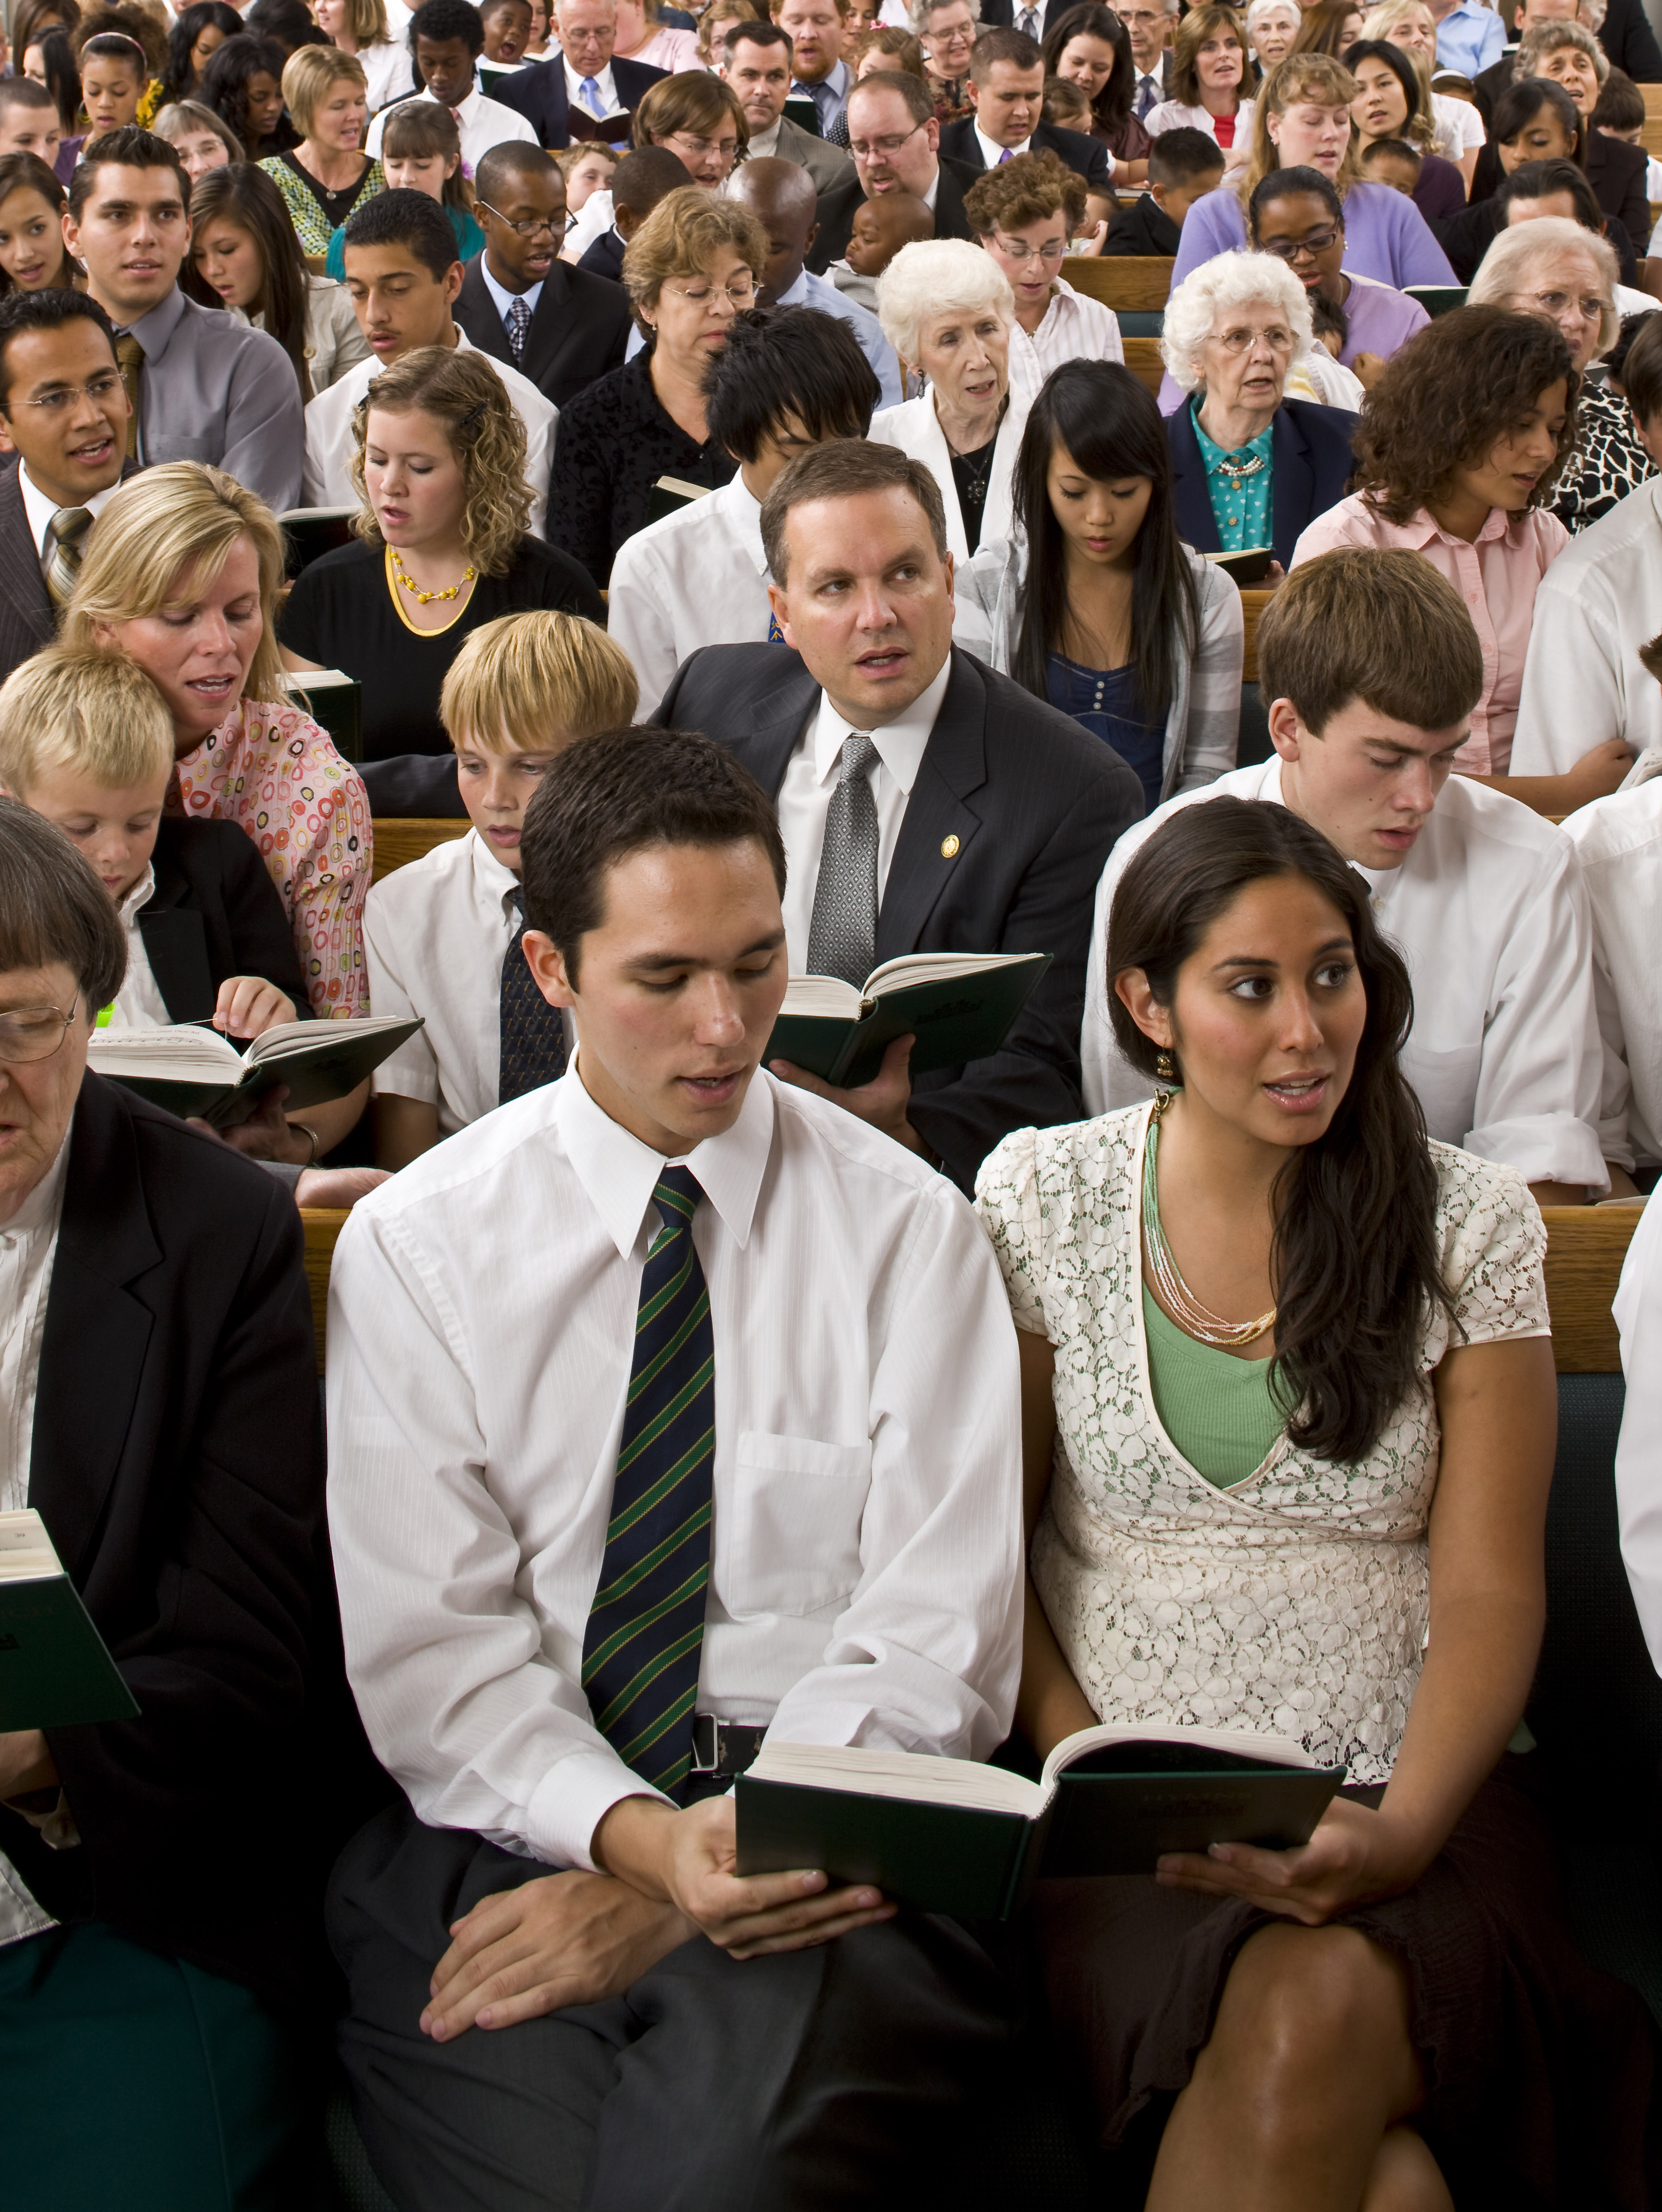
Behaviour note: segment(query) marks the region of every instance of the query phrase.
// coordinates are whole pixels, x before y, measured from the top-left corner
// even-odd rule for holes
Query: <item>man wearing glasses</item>
[[[70,590],[91,523],[124,476],[137,470],[126,459],[127,423],[131,412],[116,361],[112,328],[104,310],[87,295],[61,290],[11,291],[0,302],[0,449],[8,458],[0,464],[0,679],[52,640],[58,611]]]
[[[1127,5],[1116,10],[1128,32],[1136,76],[1132,98],[1132,111],[1139,119],[1168,98],[1171,61],[1170,43],[1178,17],[1177,0],[1167,5],[1161,0],[1127,0]]]
[[[623,363],[631,321],[626,296],[618,284],[563,263],[557,257],[568,216],[564,180],[553,158],[540,148],[512,143],[494,148],[481,159],[475,178],[476,215],[485,233],[484,250],[466,264],[453,316],[474,347],[525,374],[556,407],[563,407],[577,392]]]
[[[855,215],[865,200],[905,193],[922,200],[934,216],[935,237],[971,238],[963,197],[976,180],[977,170],[939,155],[940,130],[929,93],[920,78],[898,71],[871,72],[851,88],[848,106],[849,144],[856,173],[848,184],[821,195],[818,205],[818,236],[806,265],[815,274],[823,275],[831,261],[843,257],[851,235]]]

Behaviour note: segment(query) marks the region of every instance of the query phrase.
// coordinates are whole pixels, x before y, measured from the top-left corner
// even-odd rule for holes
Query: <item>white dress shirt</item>
[[[642,714],[650,715],[681,663],[696,649],[707,645],[765,642],[769,635],[768,568],[759,527],[760,507],[740,473],[721,488],[648,526],[624,542],[614,559],[608,596],[607,632],[630,658],[640,682]]]
[[[60,511],[58,504],[33,484],[27,465],[20,462],[18,480],[27,522],[38,554],[44,557],[46,547],[46,533],[55,514]],[[119,482],[81,501],[70,503],[83,506],[95,520],[119,487]]]
[[[1513,775],[1557,775],[1568,771],[1582,756],[1607,739],[1624,737],[1637,752],[1662,743],[1662,686],[1640,665],[1638,650],[1655,634],[1662,605],[1662,477],[1641,484],[1606,514],[1574,536],[1545,570],[1535,595],[1510,765]]]
[[[609,188],[600,188],[592,192],[569,224],[559,247],[561,258],[575,264],[592,245],[615,228],[615,198]]]
[[[1662,1672],[1662,1205],[1647,1200],[1626,1256],[1612,1309],[1619,1333],[1626,1395],[1616,1457],[1615,1476],[1622,1556],[1639,1619],[1654,1665]]]
[[[307,404],[305,412],[306,446],[301,502],[304,507],[355,506],[358,503],[348,471],[354,447],[354,411],[383,365],[373,357],[356,365]],[[545,535],[546,503],[557,410],[529,379],[510,363],[489,356],[527,433],[526,483],[531,495],[530,532],[539,538]],[[460,350],[476,350],[460,325],[454,326]]]
[[[1009,375],[1012,390],[1020,390],[1025,404],[1029,405],[1049,375],[1064,362],[1076,358],[1123,363],[1123,344],[1117,318],[1111,309],[1075,289],[1063,277],[1052,284],[1050,301],[1036,331],[1030,335],[1018,321],[1012,325],[1009,336]]]
[[[597,76],[595,81],[600,115],[595,117],[587,100],[581,97],[581,88],[585,80],[573,67],[568,60],[564,60],[564,72],[569,107],[577,107],[595,120],[625,112],[626,105],[618,96],[610,62]]]
[[[590,1838],[610,1806],[645,1789],[594,1729],[579,1682],[583,1636],[603,1557],[655,1182],[668,1163],[605,1115],[582,1088],[580,1060],[560,1081],[511,1103],[417,1161],[353,1210],[332,1261],[328,1352],[329,1509],[349,1674],[374,1751],[428,1825],[469,1829],[544,1863],[591,1868]],[[985,1758],[1008,1732],[1020,1667],[1021,1553],[1018,1367],[1008,1304],[990,1249],[962,1197],[915,1157],[841,1109],[758,1073],[734,1128],[697,1146],[685,1161],[706,1193],[693,1232],[709,1293],[715,1361],[714,1526],[697,1710],[796,1741]]]
[[[513,142],[538,144],[536,131],[527,118],[481,93],[476,82],[464,100],[450,111],[457,122],[465,173],[471,179],[484,154],[498,144]],[[373,159],[379,159],[386,117],[392,109],[384,109],[371,121],[364,150]],[[425,90],[411,96],[433,101],[434,94]]]
[[[152,970],[137,915],[155,893],[154,869],[148,866],[143,876],[119,902],[118,915],[126,946],[127,965],[121,986],[107,1013],[107,1028],[143,1028],[173,1026],[173,1020]]]
[[[1144,130],[1151,138],[1177,128],[1195,128],[1216,140],[1216,120],[1202,105],[1190,105],[1167,98],[1142,118]],[[1244,98],[1239,102],[1230,152],[1242,157],[1251,143],[1254,100]]]
[[[1659,931],[1662,925],[1662,778],[1602,799],[1567,816],[1562,826],[1575,847],[1592,917],[1595,989],[1604,1045],[1604,1076],[1601,1134],[1605,1158],[1629,1168],[1662,1160],[1662,961],[1659,961]]]
[[[984,170],[996,168],[1005,161],[1027,151],[1031,142],[1030,138],[1009,148],[990,139],[977,122],[973,126],[974,136]]]
[[[1420,1100],[1431,1137],[1517,1168],[1526,1179],[1609,1188],[1599,1140],[1602,1048],[1593,998],[1591,921],[1574,848],[1564,833],[1503,793],[1454,775],[1402,866],[1391,871],[1361,870],[1379,923],[1406,959],[1415,994],[1415,1017],[1401,1065]],[[1133,853],[1177,808],[1224,795],[1282,803],[1281,761],[1274,757],[1172,799],[1123,835],[1111,854],[1099,887],[1086,986],[1082,1044],[1083,1091],[1094,1115],[1153,1095],[1153,1086],[1119,1054],[1108,1019],[1105,978],[1107,921],[1115,889]]]
[[[783,907],[791,973],[805,974],[824,835],[831,797],[839,779],[842,747],[855,726],[843,719],[824,692],[787,766],[776,800],[778,821],[788,866]],[[950,679],[950,656],[935,678],[904,717],[869,732],[879,757],[868,775],[874,802],[879,832],[878,898],[880,910],[908,800]]]
[[[355,56],[365,71],[368,111],[373,117],[384,106],[395,103],[412,92],[412,60],[407,45],[402,38],[359,46]]]

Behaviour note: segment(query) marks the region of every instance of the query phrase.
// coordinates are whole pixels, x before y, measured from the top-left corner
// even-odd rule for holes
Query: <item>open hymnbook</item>
[[[910,1063],[912,1076],[984,1057],[996,1052],[1050,963],[1047,954],[981,955],[945,952],[913,954],[883,963],[859,988],[837,977],[792,975],[764,1057],[786,1060],[839,1087],[858,1086],[877,1075],[886,1048],[896,1038],[910,1033],[916,1038]]]
[[[125,1085],[178,1115],[202,1117],[218,1127],[233,1126],[247,1118],[262,1095],[278,1081],[289,1086],[283,1110],[291,1112],[344,1097],[423,1024],[419,1018],[370,1017],[353,1019],[298,1021],[274,1025],[241,1052],[219,1032],[199,1023],[154,1029],[108,1029],[95,1031],[88,1053],[91,1070]]]
[[[139,1710],[59,1560],[39,1512],[32,1510],[0,1513],[0,1733],[132,1718]]]
[[[1245,1842],[1278,1850],[1306,1843],[1345,1776],[1344,1766],[1319,1766],[1297,1742],[1277,1736],[1178,1726],[1106,1724],[1075,1732],[1053,1748],[1038,1780],[972,1761],[861,1747],[768,1743],[737,1784],[738,1871],[742,1875],[819,1868],[840,1881],[871,1882],[890,1897],[921,1909],[971,1917],[1006,1919],[1020,1906],[1040,1876],[1152,1874],[1162,1854],[1205,1851],[1212,1843]]]

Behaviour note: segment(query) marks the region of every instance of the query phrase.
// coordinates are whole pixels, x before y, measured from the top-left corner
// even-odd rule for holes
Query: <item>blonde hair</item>
[[[370,409],[399,414],[422,411],[440,422],[463,472],[466,493],[460,535],[470,560],[484,575],[505,574],[528,528],[532,498],[525,480],[527,453],[525,428],[489,356],[436,346],[415,349],[373,380],[354,414],[354,449],[350,466],[350,481],[362,505],[351,526],[356,535],[370,543],[380,543],[380,533],[365,489],[364,467],[368,417]]]
[[[1382,4],[1374,6],[1365,15],[1362,33],[1364,40],[1393,43],[1391,33],[1411,15],[1422,11],[1430,14],[1424,0],[1382,0]]]
[[[64,767],[84,775],[106,789],[122,789],[167,778],[174,760],[174,724],[167,705],[149,675],[125,653],[53,645],[17,666],[0,689],[0,781],[14,796],[25,800],[42,773]]]
[[[393,43],[384,0],[345,0],[348,30],[360,47]]]
[[[281,88],[292,123],[302,139],[308,139],[317,109],[336,82],[349,81],[367,93],[367,76],[357,57],[330,46],[298,47],[289,57],[282,71]]]
[[[288,702],[276,633],[277,608],[284,581],[284,553],[280,531],[269,506],[224,472],[201,462],[182,461],[153,465],[115,489],[91,534],[63,624],[62,643],[84,650],[100,650],[95,628],[148,617],[179,603],[179,591],[186,580],[198,589],[217,578],[236,544],[247,539],[258,560],[262,629],[244,687],[243,696],[275,704]]]
[[[1349,106],[1357,95],[1357,86],[1349,71],[1338,60],[1316,52],[1288,53],[1258,88],[1252,120],[1251,149],[1247,161],[1227,179],[1245,208],[1259,182],[1282,166],[1280,151],[1268,134],[1269,115],[1281,116],[1292,106],[1310,99],[1327,106]],[[1342,199],[1359,177],[1359,146],[1354,125],[1334,185]]]
[[[502,754],[548,750],[553,741],[592,735],[632,723],[639,703],[639,684],[628,655],[596,625],[581,617],[551,611],[533,611],[498,617],[469,635],[444,679],[440,702],[440,717],[454,748],[466,744]]]
[[[740,203],[716,198],[699,186],[688,185],[668,193],[648,216],[625,249],[621,279],[642,333],[650,333],[641,310],[655,306],[664,283],[670,276],[693,279],[707,273],[707,265],[719,250],[727,247],[749,265],[758,284],[765,270],[769,250],[766,233],[754,215]]]

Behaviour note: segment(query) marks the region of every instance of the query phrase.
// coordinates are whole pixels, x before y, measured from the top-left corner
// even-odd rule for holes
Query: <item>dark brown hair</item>
[[[181,289],[200,304],[218,309],[222,304],[195,268],[195,246],[208,224],[222,218],[236,224],[253,240],[263,269],[262,310],[265,331],[281,345],[295,372],[303,404],[314,396],[308,362],[307,270],[282,197],[269,174],[254,164],[228,163],[204,173],[196,184],[190,202],[193,245],[181,272]]]
[[[1306,730],[1318,736],[1334,715],[1355,699],[1410,727],[1433,731],[1451,729],[1470,714],[1482,693],[1482,652],[1465,604],[1453,586],[1418,554],[1404,549],[1340,549],[1297,567],[1276,591],[1260,623],[1257,642],[1260,690],[1265,702],[1288,697]]]
[[[1662,410],[1662,331],[1652,327],[1656,318],[1648,313],[1639,319],[1639,330],[1630,343],[1621,364],[1620,383],[1638,422],[1647,426]]]
[[[88,1016],[113,1002],[126,969],[125,939],[113,904],[85,859],[61,830],[16,799],[0,795],[0,973],[62,963],[74,974]]]
[[[868,492],[900,489],[909,491],[923,511],[938,556],[944,561],[949,550],[942,495],[928,467],[892,446],[867,440],[838,440],[801,453],[779,475],[762,507],[761,532],[770,573],[782,588],[787,581],[786,525],[792,507],[814,500],[854,496]]]
[[[1367,884],[1321,833],[1276,804],[1221,797],[1181,809],[1136,850],[1114,892],[1106,952],[1108,1003],[1117,1042],[1135,1067],[1153,1078],[1157,1052],[1112,988],[1118,975],[1140,969],[1157,1003],[1172,1007],[1180,971],[1213,925],[1252,884],[1278,877],[1303,878],[1334,907],[1348,926],[1368,1008],[1349,1084],[1324,1134],[1289,1153],[1271,1194],[1277,1211],[1269,1265],[1277,1317],[1271,1384],[1289,1414],[1288,1434],[1300,1449],[1347,1465],[1365,1458],[1410,1395],[1424,1388],[1420,1366],[1422,1331],[1433,1309],[1452,1310],[1439,1272],[1434,1221],[1437,1187],[1421,1108],[1398,1064],[1414,1011],[1406,964],[1374,922]]]

